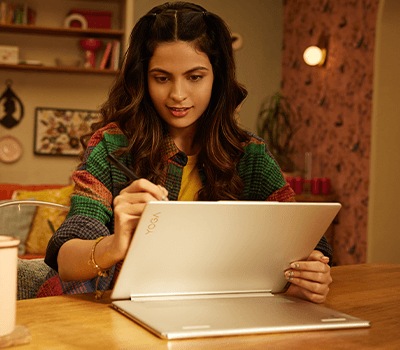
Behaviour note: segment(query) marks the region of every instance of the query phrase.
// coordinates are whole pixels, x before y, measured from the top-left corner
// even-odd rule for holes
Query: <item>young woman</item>
[[[237,82],[229,29],[221,18],[193,3],[173,2],[155,7],[139,20],[133,29],[129,46],[120,72],[101,111],[103,119],[87,140],[82,162],[73,175],[75,190],[71,200],[71,209],[66,220],[50,241],[45,261],[56,271],[63,282],[58,286],[58,292],[71,293],[111,288],[117,265],[124,259],[142,211],[149,200],[255,200],[294,201],[294,194],[284,179],[279,167],[268,151],[264,141],[244,130],[238,124],[236,110],[247,95],[246,89]],[[285,274],[291,285],[287,293],[316,302],[324,302],[331,282],[329,262],[331,251],[324,237],[307,260],[295,262]],[[141,178],[128,184],[128,178],[105,158],[112,153]]]

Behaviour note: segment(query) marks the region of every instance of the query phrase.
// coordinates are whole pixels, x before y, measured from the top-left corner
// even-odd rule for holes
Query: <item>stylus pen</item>
[[[108,154],[107,156],[107,160],[112,164],[118,168],[120,170],[132,181],[139,179],[139,178],[134,172],[119,161],[111,154]]]
[[[116,159],[114,155],[110,154],[107,155],[107,160],[112,164],[118,168],[120,170],[132,181],[139,179],[139,176],[138,176],[130,169],[123,164],[118,160]],[[165,201],[168,199],[166,196],[163,196],[162,200]],[[160,188],[162,187],[160,186],[159,186]]]

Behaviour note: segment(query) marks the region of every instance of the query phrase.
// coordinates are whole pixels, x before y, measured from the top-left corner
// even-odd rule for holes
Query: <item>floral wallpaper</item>
[[[282,72],[282,94],[287,98],[295,112],[295,124],[300,127],[294,138],[294,144],[296,151],[295,161],[298,169],[304,169],[304,152],[312,152],[312,175],[318,177],[329,177],[337,200],[343,204],[332,233],[328,238],[334,247],[334,265],[361,263],[366,262],[369,170],[373,83],[373,68],[375,33],[379,0],[284,0],[284,20]],[[327,58],[324,65],[312,67],[306,65],[302,57],[304,50],[308,47],[322,42],[327,47]]]

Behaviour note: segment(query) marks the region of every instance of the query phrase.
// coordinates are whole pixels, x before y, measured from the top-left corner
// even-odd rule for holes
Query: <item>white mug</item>
[[[19,240],[10,236],[6,236],[0,235],[0,337],[10,334],[14,331],[16,323],[16,309],[17,287],[17,259]]]

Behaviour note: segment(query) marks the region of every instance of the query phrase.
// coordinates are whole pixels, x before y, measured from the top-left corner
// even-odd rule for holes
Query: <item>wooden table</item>
[[[156,350],[199,349],[302,349],[400,349],[400,265],[367,265],[358,265],[334,267],[332,273],[334,280],[326,305],[330,307],[371,321],[371,328],[361,329],[319,331],[243,336],[166,341],[158,338],[111,308],[109,299],[95,301],[92,295],[66,296],[17,301],[17,324],[26,326],[30,330],[31,338],[30,344],[14,347],[19,350],[30,349],[108,349],[147,349]]]

